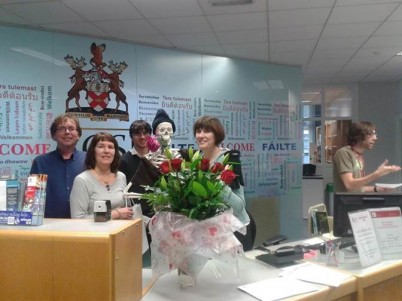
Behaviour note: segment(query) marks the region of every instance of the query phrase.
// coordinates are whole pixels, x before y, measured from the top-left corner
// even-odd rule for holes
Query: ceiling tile
[[[369,39],[364,45],[363,48],[367,48],[388,47],[401,47],[402,49],[402,35],[395,35],[391,36],[374,36]]]
[[[356,57],[363,56],[375,56],[379,55],[386,56],[390,57],[395,55],[402,50],[402,47],[395,46],[397,47],[378,47],[362,48],[358,50],[355,54]]]
[[[120,37],[123,35],[139,36],[144,35],[152,35],[161,34],[150,24],[145,20],[128,20],[124,21],[112,21],[92,22],[102,30],[111,35],[116,35],[114,36]]]
[[[38,0],[1,0],[1,4],[5,4],[18,3],[23,3],[38,2]],[[43,2],[52,2],[55,0],[42,0],[44,1],[40,1]]]
[[[211,30],[209,25],[207,21],[204,17],[199,16],[197,17],[182,17],[162,19],[150,19],[150,21],[155,28],[162,34],[178,34],[191,33],[210,32]]]
[[[267,11],[266,0],[253,0],[252,4],[241,5],[221,6],[213,6],[210,4],[211,0],[200,0],[198,1],[204,12],[208,15],[214,15],[219,14],[219,15],[244,13],[255,12]]]
[[[386,22],[380,26],[378,30],[375,33],[375,35],[398,35],[402,34],[402,29],[401,31],[402,25],[402,20],[400,21],[390,21]]]
[[[170,35],[166,35],[166,37],[171,43],[177,47],[193,46],[212,45],[216,45],[219,43],[213,33],[193,33],[191,34]]]
[[[270,55],[270,62],[273,63],[280,63],[287,62],[288,64],[295,65],[304,66],[307,64],[311,54],[311,52],[307,51],[303,51],[305,52],[271,52]]]
[[[271,28],[269,32],[270,40],[272,41],[295,40],[314,40],[318,39],[322,30],[322,26],[316,25],[314,26],[307,26],[289,27],[285,27]]]
[[[270,43],[270,50],[273,52],[278,52],[287,51],[290,49],[295,52],[299,51],[303,51],[312,52],[314,48],[316,41],[314,40],[294,40],[292,41],[274,41]]]
[[[381,73],[373,72],[375,73],[371,74],[365,78],[361,81],[362,83],[379,82],[398,82],[402,76],[401,73],[396,72],[394,73]]]
[[[101,36],[105,35],[105,32],[101,30],[92,24],[87,22],[77,22],[75,23],[71,23],[65,24],[67,23],[59,24],[49,24],[48,23],[47,28],[62,32],[70,32],[75,34],[92,35]]]
[[[345,37],[367,37],[374,33],[380,24],[380,22],[373,22],[369,23],[359,23],[337,24],[328,24],[325,28],[322,34],[321,38]]]
[[[287,0],[269,0],[269,9],[272,10],[277,10],[298,9],[312,8],[323,7],[331,7],[335,4],[335,0],[305,0],[301,1]]]
[[[381,65],[387,62],[390,58],[390,56],[381,56],[377,55],[379,56],[371,56],[369,60],[365,57],[364,56],[354,57],[348,62],[348,66],[352,66],[350,67],[356,66],[360,66],[364,65],[367,67],[372,68],[376,68]]]
[[[372,22],[381,22],[387,17],[397,8],[398,4],[396,3],[389,3],[391,4],[375,5],[367,5],[345,6],[336,6],[333,11],[328,21],[329,24],[359,23]]]
[[[400,5],[392,14],[389,18],[388,21],[395,21],[402,20],[402,5]]]
[[[343,71],[348,73],[349,74],[369,74],[373,69],[378,68],[381,64],[377,63],[379,64],[366,65],[368,64],[347,64],[347,65],[343,67]]]
[[[207,17],[214,31],[234,31],[254,29],[263,29],[268,27],[267,18],[267,12],[258,12],[256,13],[245,13],[241,14],[221,15],[211,15]]]
[[[78,0],[63,0],[63,3],[88,20],[98,20],[100,21],[126,19],[138,19],[143,18],[142,16],[128,0],[84,0],[86,1]]]
[[[355,49],[351,48],[345,48],[341,51],[338,49],[334,49],[331,48],[327,49],[316,49],[312,58],[312,59],[319,60],[321,61],[326,59],[343,58],[350,58],[356,51]]]
[[[367,37],[339,37],[335,38],[323,38],[318,42],[317,47],[318,50],[327,49],[356,49],[360,48],[365,41]]]
[[[70,9],[58,2],[53,2],[49,3],[38,3],[18,4],[14,4],[4,5],[3,7],[8,10],[14,13],[18,16],[27,20],[28,20],[34,24],[64,23],[73,22],[81,22],[85,21],[82,17],[75,13]]]
[[[279,11],[269,12],[269,24],[270,28],[281,27],[293,27],[313,25],[324,25],[326,21],[331,10],[330,6],[323,8],[304,9],[296,10],[285,10]]]
[[[266,30],[255,30],[251,31],[243,31],[221,32],[216,32],[216,35],[218,39],[221,44],[232,44],[256,42],[267,42],[268,39]]]
[[[374,4],[379,4],[394,3],[399,1],[391,0],[337,0],[336,5],[338,6],[355,5]]]
[[[167,1],[155,0],[129,0],[141,13],[145,18],[166,18],[175,17],[194,16],[198,16],[203,15],[203,11],[200,8],[196,0],[171,0]],[[115,0],[104,0],[109,1],[113,6]]]
[[[340,70],[344,64],[348,62],[348,58],[343,57],[345,58],[338,58],[326,59],[325,64],[325,68],[326,70],[335,71]],[[318,71],[322,70],[323,61],[321,60],[316,59],[314,60],[315,59],[311,60],[307,68],[307,71]]]

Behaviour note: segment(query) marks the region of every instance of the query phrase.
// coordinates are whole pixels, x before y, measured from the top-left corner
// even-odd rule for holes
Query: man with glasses
[[[366,175],[363,154],[364,150],[371,150],[374,146],[377,140],[376,128],[374,124],[366,121],[352,123],[348,131],[347,137],[348,145],[341,148],[335,154],[333,162],[333,177],[335,192],[381,192],[391,190],[386,188],[374,186],[366,186],[381,177],[393,172],[401,171],[401,166],[389,165],[387,159],[373,172]]]
[[[50,152],[36,157],[33,162],[31,167],[30,174],[48,174],[46,192],[45,218],[70,218],[70,194],[74,179],[76,176],[85,170],[85,162],[86,153],[76,149],[76,145],[82,134],[82,130],[78,119],[67,114],[63,114],[56,117],[52,123],[50,129],[52,138],[57,144],[56,150]]]

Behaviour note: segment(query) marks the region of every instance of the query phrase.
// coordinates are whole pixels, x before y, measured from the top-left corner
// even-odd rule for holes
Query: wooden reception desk
[[[66,301],[86,300],[136,301],[141,299],[142,293],[142,224],[141,220],[115,220],[102,223],[96,223],[92,220],[54,219],[45,219],[44,224],[40,226],[0,226],[0,300],[15,301],[26,300],[37,301],[55,300]]]

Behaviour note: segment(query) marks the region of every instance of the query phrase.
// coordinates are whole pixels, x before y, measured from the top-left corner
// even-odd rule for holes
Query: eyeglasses
[[[70,126],[70,127],[61,126],[56,129],[59,132],[67,132],[67,131],[71,133],[76,131],[78,130],[74,127]]]

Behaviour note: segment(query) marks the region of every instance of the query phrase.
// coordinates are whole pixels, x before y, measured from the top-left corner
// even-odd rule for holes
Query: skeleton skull
[[[156,135],[159,142],[163,148],[171,145],[171,138],[173,135],[173,128],[171,123],[167,122],[163,122],[159,124],[156,129]]]

